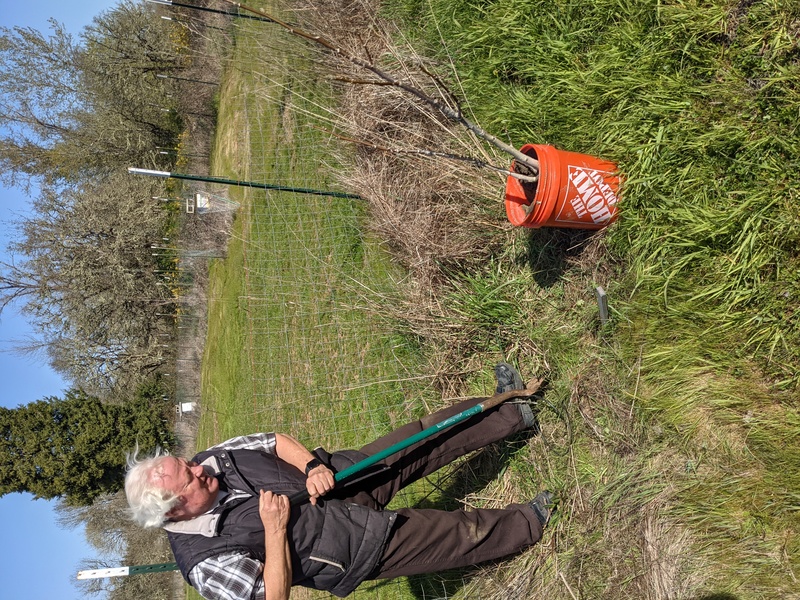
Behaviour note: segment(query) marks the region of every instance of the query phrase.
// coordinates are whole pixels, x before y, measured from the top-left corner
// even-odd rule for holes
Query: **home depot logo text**
[[[583,221],[587,213],[595,224],[607,223],[613,216],[618,199],[615,192],[607,182],[611,174],[591,169],[573,166],[568,166],[569,183],[574,186],[576,192],[570,201],[576,217]]]

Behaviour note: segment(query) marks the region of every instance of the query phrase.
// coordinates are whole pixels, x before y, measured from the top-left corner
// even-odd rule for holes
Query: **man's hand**
[[[320,465],[308,472],[306,487],[309,494],[311,504],[315,505],[318,498],[325,495],[335,487],[335,480],[333,472],[326,465]]]
[[[309,462],[317,458],[294,438],[285,434],[275,433],[276,442],[275,453],[277,457],[298,469],[302,475]],[[333,489],[335,484],[335,479],[331,470],[326,465],[319,465],[308,472],[306,486],[310,499],[311,504],[316,504],[316,500]]]
[[[259,501],[259,514],[264,527],[265,554],[264,567],[262,575],[264,583],[265,600],[288,600],[290,596],[292,573],[287,527],[289,521],[291,509],[288,497],[274,494],[270,491],[261,490]]]
[[[291,511],[288,497],[280,495],[274,494],[270,491],[260,490],[259,513],[266,535],[277,534],[285,534]]]

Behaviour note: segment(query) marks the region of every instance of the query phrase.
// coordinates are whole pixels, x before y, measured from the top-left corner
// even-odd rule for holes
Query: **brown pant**
[[[425,509],[398,509],[397,521],[377,569],[371,578],[390,578],[462,567],[502,557],[519,551],[539,541],[542,534],[542,528],[533,510],[526,505],[511,505],[504,509],[489,509],[445,511]],[[348,500],[380,510],[404,487],[430,474],[459,457],[526,429],[518,407],[512,404],[504,404],[459,423],[387,458],[385,464],[390,468],[356,485],[357,493],[349,495]],[[371,455],[413,435],[432,425],[475,405],[481,400],[472,399],[445,409],[402,427],[362,448],[362,452]]]

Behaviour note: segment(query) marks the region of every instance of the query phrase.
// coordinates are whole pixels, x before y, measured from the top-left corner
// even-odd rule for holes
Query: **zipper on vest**
[[[340,563],[330,560],[314,556],[310,556],[309,559],[319,562],[325,563],[333,566],[341,570],[341,571],[345,571],[345,566]]]

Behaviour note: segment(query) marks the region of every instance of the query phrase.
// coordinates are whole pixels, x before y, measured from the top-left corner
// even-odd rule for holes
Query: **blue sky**
[[[80,560],[95,557],[94,551],[84,543],[83,531],[61,529],[56,524],[51,504],[26,494],[11,494],[0,498],[0,512],[3,516],[3,542],[0,546],[0,582],[2,597],[16,600],[54,598],[61,600],[76,600],[83,597],[73,584]],[[12,408],[46,396],[61,395],[66,386],[60,377],[37,359],[20,357],[8,351],[16,340],[23,340],[30,330],[24,319],[12,309],[4,311],[0,320],[0,377],[4,387],[0,400],[0,405]],[[0,23],[3,27],[24,26],[48,32],[47,19],[51,17],[64,24],[71,33],[78,33],[97,14],[115,5],[112,0],[0,0]],[[25,213],[30,199],[18,191],[0,187],[0,257],[6,259],[5,247],[14,231],[12,223]]]

